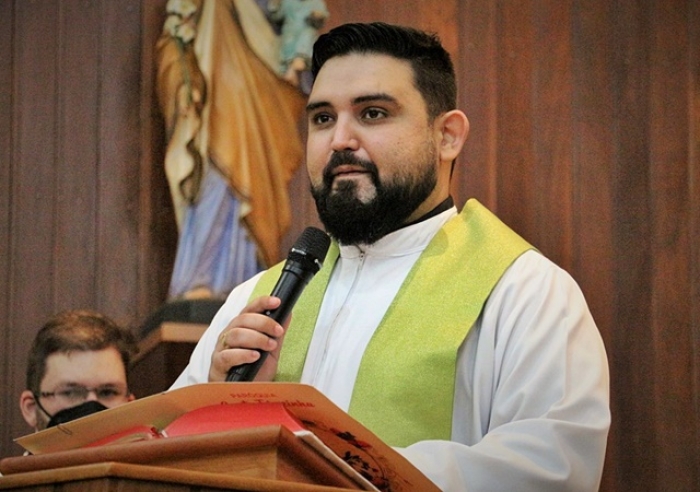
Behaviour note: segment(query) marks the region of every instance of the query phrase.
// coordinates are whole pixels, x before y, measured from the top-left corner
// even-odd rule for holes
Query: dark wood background
[[[438,32],[455,60],[459,76],[460,102],[473,127],[454,182],[455,198],[477,197],[577,279],[584,290],[606,344],[611,368],[613,418],[602,491],[700,491],[700,2],[692,0],[625,1],[595,0],[488,1],[484,0],[326,0],[332,15],[328,27],[347,21],[381,20],[402,23]],[[134,329],[164,301],[177,238],[162,162],[162,121],[153,98],[153,45],[162,25],[164,0],[0,0],[0,351],[0,433],[1,457],[21,452],[11,439],[27,432],[16,402],[24,384],[25,357],[33,335],[49,315],[66,308],[87,307],[99,309]],[[303,172],[291,184],[297,219],[285,242],[284,252],[305,226],[316,221]]]

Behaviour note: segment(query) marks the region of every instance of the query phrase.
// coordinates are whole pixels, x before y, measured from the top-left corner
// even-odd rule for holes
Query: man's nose
[[[99,399],[97,393],[97,389],[88,389],[87,391],[87,395],[85,399],[87,401],[96,401]]]
[[[359,139],[355,128],[351,121],[347,118],[339,117],[333,129],[332,150],[336,152],[346,150],[356,151],[359,147]]]

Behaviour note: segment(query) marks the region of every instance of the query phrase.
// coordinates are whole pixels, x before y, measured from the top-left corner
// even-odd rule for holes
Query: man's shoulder
[[[553,291],[570,294],[574,292],[580,293],[581,289],[576,281],[569,272],[547,257],[536,249],[530,249],[519,256],[505,272],[497,288],[501,290],[507,289],[524,294],[529,293],[534,296],[546,296]]]

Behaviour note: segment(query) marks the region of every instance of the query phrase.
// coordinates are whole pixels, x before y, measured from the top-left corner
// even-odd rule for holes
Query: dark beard
[[[351,152],[343,151],[334,153],[324,172],[323,185],[318,187],[311,186],[311,192],[316,204],[318,214],[328,233],[342,244],[371,244],[401,227],[407,219],[430,194],[433,190],[437,181],[435,168],[432,162],[421,163],[423,171],[419,176],[399,176],[386,183],[381,183],[376,165],[372,162],[359,159]],[[334,168],[343,164],[353,164],[362,166],[369,174],[376,189],[376,196],[366,204],[357,199],[356,183],[352,181],[341,182],[333,191],[333,177],[331,173]]]

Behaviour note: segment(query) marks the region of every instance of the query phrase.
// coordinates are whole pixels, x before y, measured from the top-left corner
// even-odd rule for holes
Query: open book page
[[[19,438],[17,442],[33,454],[39,454],[83,447],[110,436],[143,426],[156,428],[159,433],[177,418],[196,409],[216,405],[279,403],[340,458],[380,490],[403,491],[437,491],[436,486],[406,459],[370,431],[339,408],[320,392],[309,385],[290,383],[208,383],[189,386],[147,397],[36,433]]]
[[[384,486],[381,490],[373,482],[377,482],[376,474],[366,472],[372,469],[367,462],[355,460],[353,465],[339,456],[311,431],[306,430],[304,431],[299,431],[295,433],[300,439],[313,448],[320,454],[350,476],[359,475],[359,481],[368,487],[368,490],[374,490],[379,491],[392,490],[388,481],[381,480]]]

